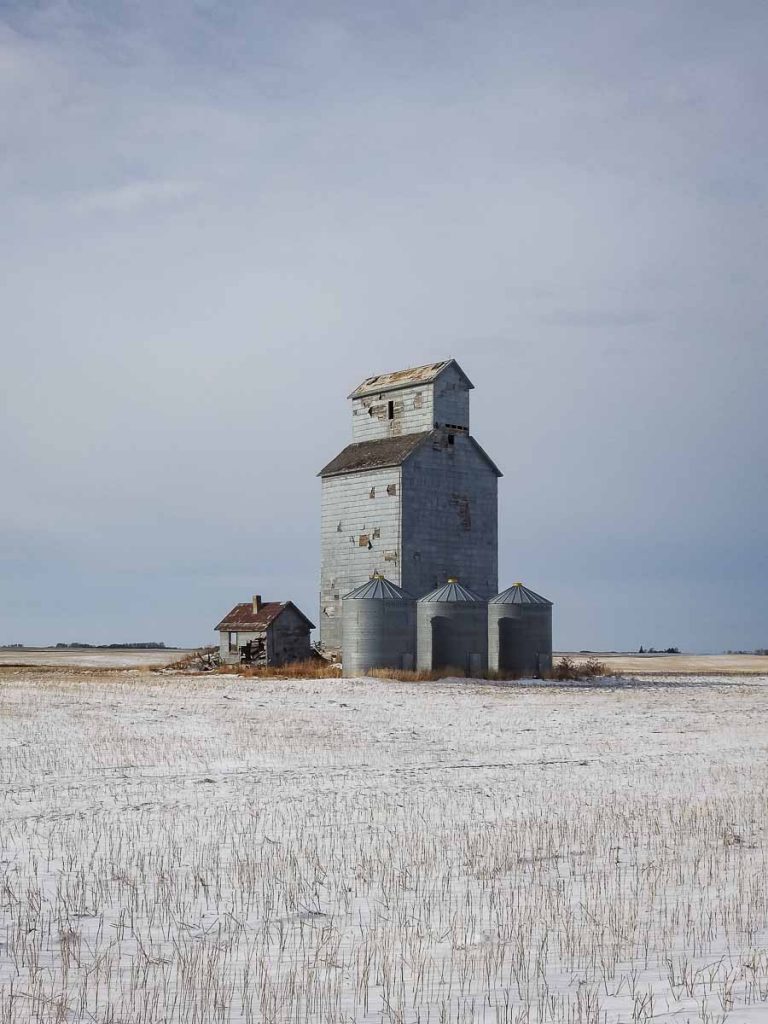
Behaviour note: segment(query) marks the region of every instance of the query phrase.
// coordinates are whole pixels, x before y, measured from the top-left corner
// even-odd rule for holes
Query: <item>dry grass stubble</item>
[[[287,681],[112,674],[97,678],[26,673],[4,673],[0,685],[0,790],[4,826],[0,834],[0,1023],[94,1021],[102,1024],[166,1022],[494,1022],[580,1024],[662,1020],[736,1024],[768,1017],[768,874],[766,828],[768,776],[764,722],[768,681],[586,688],[461,686],[342,680]]]

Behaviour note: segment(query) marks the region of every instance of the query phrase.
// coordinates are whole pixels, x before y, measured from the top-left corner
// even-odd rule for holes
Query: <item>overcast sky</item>
[[[555,602],[556,647],[636,649],[640,644],[706,650],[768,645],[766,234],[766,5],[763,0],[702,0],[365,3],[127,0],[0,0],[0,295],[2,360],[0,546],[0,642],[159,640],[184,645],[213,641],[212,627],[232,605],[258,591],[267,599],[293,599],[317,622],[320,467],[351,439],[347,393],[366,375],[454,356],[473,380],[473,433],[505,473],[500,489],[501,585],[520,579]]]

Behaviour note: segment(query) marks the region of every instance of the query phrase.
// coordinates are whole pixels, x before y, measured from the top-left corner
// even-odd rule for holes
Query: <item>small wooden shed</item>
[[[312,656],[310,632],[315,626],[292,602],[263,602],[260,595],[255,595],[251,602],[237,604],[215,627],[220,637],[220,657],[223,664],[247,663],[278,666],[291,662],[304,660]]]

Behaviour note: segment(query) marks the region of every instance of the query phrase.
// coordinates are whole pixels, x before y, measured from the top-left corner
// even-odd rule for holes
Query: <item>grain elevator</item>
[[[344,672],[360,675],[372,668],[407,668],[416,663],[420,669],[454,668],[469,675],[481,675],[490,669],[502,671],[534,666],[543,673],[551,663],[550,603],[529,608],[498,594],[498,480],[502,473],[470,432],[470,393],[474,385],[455,360],[451,359],[367,378],[351,393],[352,441],[319,472],[322,488],[321,511],[320,650],[330,656],[344,655]],[[493,596],[499,608],[488,605]]]
[[[453,359],[365,379],[351,394],[352,442],[322,469],[320,644],[329,653],[342,649],[342,597],[379,573],[417,598],[455,577],[487,601],[498,590],[498,468],[470,433],[470,392],[474,385]]]

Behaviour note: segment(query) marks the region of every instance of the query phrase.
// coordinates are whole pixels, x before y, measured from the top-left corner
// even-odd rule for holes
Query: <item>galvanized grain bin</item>
[[[487,669],[487,604],[482,598],[462,585],[455,579],[450,579],[447,584],[422,597],[417,603],[417,665],[420,670],[449,669],[475,676],[481,675]]]
[[[415,599],[405,591],[382,576],[378,575],[345,596],[342,602],[342,662],[345,675],[361,675],[373,668],[413,669],[416,643],[416,622]]]
[[[492,671],[507,672],[516,676],[529,676],[538,677],[548,674],[552,668],[552,603],[518,582],[491,599],[488,606],[488,645],[489,667]]]

